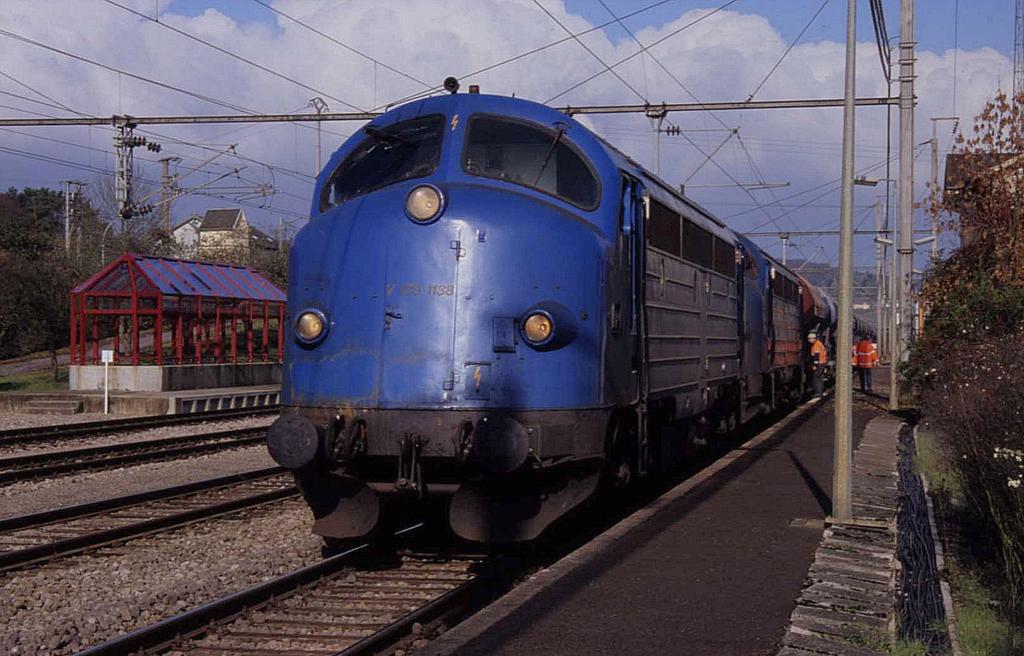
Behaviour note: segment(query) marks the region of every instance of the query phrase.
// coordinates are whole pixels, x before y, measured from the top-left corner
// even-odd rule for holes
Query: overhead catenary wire
[[[363,52],[347,44],[336,38],[331,36],[301,20],[292,16],[262,0],[251,0],[257,4],[282,17],[287,19],[312,32],[367,60],[400,76],[430,89],[432,85]]]
[[[193,91],[109,65],[44,43],[0,28],[0,35],[15,40],[101,68],[110,72],[117,73],[129,78],[179,93],[244,114],[255,114],[259,113],[227,101]]]
[[[682,131],[678,132],[691,146],[704,156],[701,166],[710,161],[717,168],[733,183],[735,184],[771,219],[771,214],[751,191],[739,183],[739,181],[718,162],[714,159],[714,155],[737,131],[729,126],[713,112],[707,111],[722,127],[731,131],[729,137],[719,145],[715,152],[707,153],[687,134]],[[698,104],[702,102],[674,73],[649,51],[652,46],[664,40],[660,40],[647,46],[643,44],[633,31],[626,26],[623,17],[618,17],[615,13],[603,0],[599,0],[600,3],[618,25],[623,28],[640,48],[640,52],[646,52],[653,62],[664,72],[686,93]],[[674,36],[683,30],[715,12],[711,12],[673,32],[668,37]],[[727,6],[732,3],[725,3],[719,10]],[[754,166],[755,173],[760,174]]]
[[[4,152],[12,155],[31,158],[39,161],[66,166],[105,175],[113,175],[112,172],[94,167],[47,156],[34,155],[25,151],[16,152],[16,149],[8,149]],[[60,109],[82,117],[89,117],[89,114],[74,109],[67,105],[9,74],[3,73],[4,77],[46,99],[51,107]],[[290,175],[296,176],[301,181],[313,181],[313,176],[281,167],[275,167],[274,165],[241,155],[236,151],[231,154],[243,161],[250,161],[266,167],[271,174],[277,168]],[[154,132],[147,132],[166,141],[170,141],[197,148],[208,150],[216,150],[196,143],[174,138]],[[288,196],[307,202],[309,200],[290,193],[274,190]],[[26,39],[12,33],[8,33],[4,35],[24,41]],[[111,67],[82,58],[109,71]],[[17,108],[11,108],[20,111],[24,111],[41,116],[47,115]],[[142,181],[151,184],[159,184],[155,181],[138,177]],[[52,50],[59,50],[40,43],[39,47]],[[309,217],[296,213],[291,213],[295,216],[304,219]],[[236,177],[242,179],[236,168],[233,172]],[[81,58],[71,53],[65,53],[69,56],[76,59]],[[90,147],[85,147],[91,150],[98,150],[102,152],[110,152]],[[273,211],[280,213],[285,210],[278,208]],[[79,144],[72,144],[68,141],[66,145],[75,145],[83,147]],[[231,200],[238,200],[228,198],[224,196],[218,196]],[[138,132],[147,133],[144,129]],[[253,183],[258,186],[263,183]],[[61,50],[59,54],[66,54]],[[139,158],[143,161],[149,160]],[[38,103],[41,101],[33,101]]]
[[[263,116],[261,112],[227,102],[217,98],[196,92],[161,81],[115,67],[29,38],[0,28],[0,36],[4,36],[104,69],[143,82],[190,96],[200,100],[221,106],[234,111],[254,117]],[[73,113],[77,114],[81,117],[95,119],[96,117],[69,109]],[[316,128],[299,124],[302,128],[312,130]],[[28,112],[43,116],[47,115],[32,112]],[[21,111],[28,111],[14,108],[7,107]]]
[[[573,34],[521,52],[478,69],[456,76],[461,79],[470,78],[488,72],[552,48],[569,41],[576,37],[580,37],[605,28],[617,22],[617,20],[611,20]],[[425,91],[399,98],[383,105],[378,106],[375,110],[381,109],[405,102],[443,90],[443,85],[437,85]],[[679,0],[658,0],[626,14],[619,18],[626,19]]]
[[[745,99],[751,102],[775,71],[777,71],[785,57],[796,47],[800,40],[811,26],[811,25],[828,3],[830,0],[824,0],[808,21],[807,23],[790,45],[785,50],[765,76],[754,89],[749,96]]]
[[[880,62],[887,84],[891,82],[891,58],[888,44],[889,39],[885,22],[883,7],[881,0],[870,0],[870,7],[876,41],[876,45],[878,49]]]
[[[592,49],[588,46],[554,15],[537,0],[533,0],[534,4],[539,8],[554,22],[600,64],[604,68],[606,72],[609,72],[625,86],[636,96],[646,103],[649,103],[648,98],[638,90],[611,67]]]
[[[4,71],[0,70],[0,74],[5,78],[10,80],[22,87],[34,93],[52,103],[54,107],[59,108],[74,114],[83,115],[55,99],[45,94],[21,80],[11,75]],[[7,94],[13,96],[14,94]]]
[[[324,96],[356,111],[363,111],[363,109],[327,92],[306,84],[290,76],[281,73],[204,39],[142,13],[113,0],[102,0],[106,3],[171,31],[267,73],[302,88]]]
[[[12,148],[5,148],[2,152],[21,157],[95,173],[107,176],[115,176],[112,171],[51,156]],[[113,155],[111,151],[43,136],[6,129],[5,131],[44,140],[100,152],[109,155]],[[272,165],[250,158],[238,155],[236,151],[231,154],[243,161],[249,161],[265,166],[272,172],[276,167]],[[263,183],[241,176],[238,169],[231,169],[228,175],[232,174],[241,181],[249,182],[258,187]],[[307,203],[310,199],[276,189],[272,189],[271,195],[282,195],[292,197]],[[151,185],[160,185],[158,181],[135,175],[136,179]],[[216,151],[217,149],[189,142],[180,142],[195,147]],[[167,141],[175,141],[175,139],[153,133],[149,133]],[[157,161],[139,157],[137,161],[155,163]],[[87,116],[71,108],[67,106],[67,111]],[[229,200],[237,200],[222,195],[216,196]],[[275,207],[274,212],[285,211]],[[210,195],[198,192],[193,195]],[[179,154],[188,159],[198,159]],[[303,215],[292,213],[296,216],[307,218]],[[222,164],[214,164],[218,166],[225,166]]]
[[[641,49],[611,64],[610,69],[613,69],[658,45],[674,37],[684,31],[700,23],[723,10],[736,3],[739,0],[728,0],[727,2],[674,30],[667,35],[645,46],[641,46]],[[607,72],[603,70],[584,79],[546,100],[544,104],[549,104],[554,100],[565,95],[586,84]]]
[[[296,177],[304,182],[312,182],[316,176],[275,165],[240,154],[236,150],[232,155],[241,160],[267,167],[269,169],[274,169]],[[185,140],[145,129],[137,128],[137,132],[157,137],[167,143],[175,143],[209,151],[218,151],[215,147]],[[43,117],[52,117],[52,115],[0,104],[0,107],[28,113]],[[40,103],[56,108],[61,108],[84,117],[91,117],[89,115],[65,106],[51,105],[47,103]],[[170,153],[188,159],[199,159],[179,153]],[[7,129],[7,131],[29,136],[30,134]],[[91,148],[111,155],[111,151],[89,147]],[[62,142],[68,145],[86,147],[79,144],[68,142]],[[148,162],[154,162],[157,160],[150,160],[142,158],[135,158]]]
[[[96,118],[95,116],[73,108],[40,91],[21,80],[7,73],[0,71],[3,76],[46,99],[48,103],[27,98],[23,99],[36,103],[42,104],[69,112],[83,118]],[[239,159],[264,166],[271,170],[277,169],[304,182],[310,182],[315,180],[315,176],[283,167],[278,166],[239,154],[236,149],[232,154]],[[137,128],[138,132],[156,137],[166,141],[210,151],[216,151],[216,148],[162,134],[155,131]],[[6,108],[25,112],[39,116],[54,118],[50,115],[12,107],[5,105],[0,105]],[[240,129],[245,129],[253,126],[246,126]],[[347,133],[339,136],[348,137]],[[180,153],[173,154],[187,157]],[[337,134],[329,130],[333,134]]]

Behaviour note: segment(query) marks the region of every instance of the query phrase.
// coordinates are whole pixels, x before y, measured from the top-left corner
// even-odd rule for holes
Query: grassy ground
[[[1009,622],[1001,616],[998,605],[992,601],[1004,597],[990,582],[998,583],[998,575],[986,571],[979,565],[970,569],[952,560],[950,567],[950,581],[953,591],[958,636],[965,656],[1014,656],[1024,653],[1024,647],[1020,646],[1021,638],[1017,638],[1018,648],[1013,648]],[[914,461],[914,469],[927,477],[931,494],[944,496],[949,499],[958,499],[961,495],[961,488],[955,472],[949,465],[934,438],[920,431],[917,442],[917,454]],[[915,651],[916,645],[906,643],[892,652],[901,656],[917,656],[925,651]],[[951,559],[952,554],[947,554],[947,559]]]
[[[971,572],[961,570],[954,573],[951,581],[955,590],[954,598],[956,609],[957,630],[965,656],[1010,656],[1021,653],[1020,649],[1014,650],[1011,640],[1009,623],[999,615],[997,608],[990,603],[994,596],[993,590],[987,587]]]
[[[51,370],[33,372],[0,377],[0,392],[33,392],[68,391],[68,368],[61,368],[58,373],[58,380],[54,382]]]
[[[927,649],[924,644],[918,641],[912,642],[900,642],[889,652],[894,656],[927,656]]]
[[[931,435],[921,431],[917,437],[917,450],[914,460],[914,470],[918,473],[926,476],[932,494],[944,494],[951,498],[958,498],[961,494],[959,482],[954,471],[949,465],[940,449]]]

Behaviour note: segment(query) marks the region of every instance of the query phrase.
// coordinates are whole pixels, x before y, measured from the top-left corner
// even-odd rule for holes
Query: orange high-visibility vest
[[[821,341],[815,341],[811,346],[810,351],[817,364],[821,365],[827,363],[828,359],[827,349]]]
[[[880,360],[876,349],[873,343],[867,339],[863,339],[854,347],[854,351],[852,364],[859,367],[866,368],[871,368]]]

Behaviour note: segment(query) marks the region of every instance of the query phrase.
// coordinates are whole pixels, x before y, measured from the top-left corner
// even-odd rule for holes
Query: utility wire
[[[641,93],[603,60],[600,56],[589,47],[556,17],[537,0],[533,0],[534,4],[539,8],[567,34],[598,62],[604,67],[604,72],[609,72],[621,82],[635,95],[645,103],[649,104],[647,97]]]
[[[256,68],[262,71],[300,87],[331,99],[349,108],[360,112],[365,110],[338,97],[301,82],[291,77],[281,73],[199,37],[166,23],[153,18],[119,3],[114,0],[102,0],[108,4],[121,9],[138,17],[158,25],[187,38]]]
[[[124,71],[94,61],[0,29],[0,35],[7,36],[96,66],[166,88],[170,88],[201,99],[219,104],[224,104],[215,99],[210,99],[201,95]],[[158,137],[167,141],[190,146],[217,153],[218,149],[189,141],[171,137],[151,130],[137,128],[137,132]],[[305,180],[315,180],[315,176],[270,164],[262,161],[240,155],[236,151],[235,156],[240,159],[265,166],[269,168],[274,168]],[[94,116],[74,109],[47,96],[9,75],[5,75],[10,79],[55,103],[61,108],[80,116],[90,118],[95,118]],[[0,104],[0,107],[44,117],[55,118],[51,115]],[[225,104],[224,106],[248,114],[257,115],[260,113],[250,109]],[[329,130],[323,131],[340,136],[349,137]],[[316,129],[311,126],[296,124],[306,129]]]
[[[772,75],[782,63],[786,57],[798,43],[803,36],[824,9],[830,0],[824,0],[817,10],[790,44],[785,51],[747,98],[747,102],[752,101],[757,94]]]
[[[734,132],[738,135],[738,131],[730,127],[713,112],[707,111],[717,122],[730,131],[729,137],[712,153],[707,153],[688,135],[683,131],[678,132],[691,146],[704,156],[701,166],[710,161],[717,168],[736,185],[771,219],[771,215],[756,196],[718,162],[713,159],[714,155],[732,136]],[[619,26],[623,28],[640,48],[639,53],[646,52],[653,62],[674,81],[697,103],[703,102],[656,57],[648,51],[652,47],[666,39],[662,39],[646,46],[642,43],[632,30],[627,27],[624,22],[625,17],[618,17],[603,0],[598,0]],[[675,31],[664,38],[669,38],[690,26],[726,7],[732,3],[727,3],[718,9]]]
[[[137,80],[191,96],[203,101],[222,106],[244,114],[255,115],[262,115],[260,112],[182,88],[105,64],[46,44],[15,33],[0,29],[0,36],[4,36],[102,68]],[[94,116],[77,111],[57,101],[53,101],[68,111],[83,117],[94,118]],[[41,116],[47,115],[2,105],[3,107]],[[15,79],[20,84],[29,88],[48,100],[54,100],[23,83]],[[323,131],[343,137],[349,136],[323,128]],[[298,123],[301,128],[315,131],[315,127]]]
[[[716,14],[739,1],[737,0],[729,0],[716,8],[706,13],[646,46],[642,46],[640,50],[627,56],[612,64],[610,68],[613,69],[658,45],[672,38],[682,32]],[[549,104],[554,100],[575,90],[602,75],[608,71],[602,71],[584,79],[565,90],[546,100],[544,104]],[[611,22],[619,22],[614,20]]]
[[[48,156],[36,154],[16,149],[6,148],[3,152],[13,155],[98,173],[109,176],[115,175],[112,171]],[[1,75],[6,78],[46,99],[50,103],[44,103],[27,98],[25,100],[61,109],[80,116],[91,117],[91,115],[76,110],[45,94],[24,82],[7,73],[0,71]],[[281,167],[276,167],[271,164],[240,155],[233,149],[232,154],[241,161],[248,161],[265,166],[272,177],[275,168],[293,176],[304,182],[315,180],[313,176]],[[153,135],[167,142],[173,142],[209,151],[218,151],[218,149],[187,141],[176,139],[151,131],[139,129],[141,133]],[[112,152],[88,146],[24,133],[18,133],[91,150],[95,150],[108,154]],[[286,212],[302,220],[309,218],[305,215],[276,208],[272,210],[277,213]],[[307,202],[309,200],[290,193],[278,190],[272,185],[272,191]],[[149,180],[140,176],[136,176],[140,181],[155,185],[161,184],[153,180]],[[3,106],[7,108],[43,116],[48,115],[12,107]],[[234,199],[224,196],[211,196],[240,203],[241,199]],[[242,181],[242,177],[235,168],[235,176]],[[146,162],[154,162],[140,156],[139,160]],[[174,154],[190,159],[199,159],[179,154]],[[258,186],[263,183],[252,182]],[[250,204],[249,207],[257,207]]]
[[[19,79],[1,70],[0,71],[0,75],[10,80],[41,97],[54,104],[55,107],[62,109],[74,114],[82,115],[81,113],[77,112],[66,105],[47,95],[38,90]],[[29,100],[32,102],[38,102],[40,101],[35,101]],[[11,96],[16,94],[7,94]]]
[[[12,97],[21,100],[55,109],[65,110],[65,107],[51,102],[42,101],[22,95],[7,91],[0,90],[0,94]]]
[[[5,148],[2,152],[21,157],[97,173],[108,176],[116,175],[109,170],[37,153],[10,148]],[[100,152],[109,155],[114,155],[111,151],[61,140],[8,129],[3,130],[7,132]],[[168,142],[175,142],[210,151],[220,152],[220,149],[210,147],[195,143],[177,140],[168,136],[142,130],[137,131],[150,134]],[[239,155],[233,151],[232,155],[241,160],[248,161],[264,166],[272,173],[276,167],[261,161]],[[307,204],[309,199],[280,190],[272,185],[272,193],[293,197]],[[231,169],[240,181],[248,182],[258,187],[264,183],[246,178],[240,175],[237,169]],[[148,184],[159,185],[159,182],[136,175],[135,178]],[[84,116],[89,116],[64,105],[59,106],[70,112]],[[137,156],[136,160],[151,163],[158,163],[154,160]],[[199,159],[179,153],[171,153],[187,159]],[[217,198],[238,201],[218,194]],[[306,174],[292,171],[296,175],[310,177]],[[308,216],[291,213],[306,220]],[[215,166],[227,166],[219,163],[210,163]],[[284,211],[276,208],[272,211],[279,212]],[[209,195],[207,194],[192,194],[196,195]]]
[[[252,0],[256,3],[276,14],[285,18],[318,35],[363,58],[379,66],[430,89],[433,89],[432,85],[381,61],[347,44],[284,12],[261,0]]]
[[[200,100],[246,114],[255,115],[259,113],[254,111],[214,97],[195,92],[121,69],[46,44],[6,30],[0,29],[0,35],[12,39],[80,61],[87,63],[105,70],[123,75],[127,77],[196,98]]]
[[[583,36],[602,29],[617,22],[617,20],[610,20],[574,34],[522,52],[479,69],[456,76],[461,79],[474,77],[554,47],[571,40],[575,37]],[[401,103],[409,101],[442,90],[443,86],[439,85],[430,88],[426,91],[406,96],[375,108],[376,111]],[[626,19],[646,12],[661,6],[679,0],[659,0],[624,15],[620,18]]]
[[[870,5],[876,41],[876,45],[878,49],[880,61],[887,84],[891,82],[891,65],[890,52],[888,46],[889,39],[885,22],[883,7],[881,0],[870,0]]]

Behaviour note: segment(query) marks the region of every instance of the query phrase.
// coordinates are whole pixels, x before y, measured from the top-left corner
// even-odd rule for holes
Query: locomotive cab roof
[[[507,96],[474,93],[470,94],[445,94],[417,100],[398,106],[375,118],[363,127],[384,128],[409,119],[434,114],[444,115],[448,120],[449,132],[454,132],[465,124],[468,119],[477,114],[489,114],[532,122],[548,127],[559,125],[565,127],[565,137],[581,150],[601,178],[615,171],[616,165],[609,153],[609,145],[571,116],[549,106],[533,101]],[[331,171],[348,152],[359,135],[352,135],[332,156],[325,168],[325,172]]]

